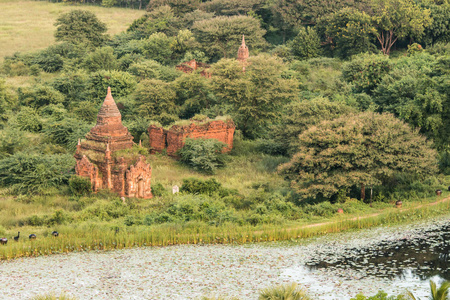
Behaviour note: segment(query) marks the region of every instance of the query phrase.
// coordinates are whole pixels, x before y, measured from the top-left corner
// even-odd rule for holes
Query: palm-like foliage
[[[430,300],[445,300],[450,299],[449,295],[450,291],[450,282],[446,281],[441,284],[439,288],[437,288],[437,286],[435,282],[431,280],[430,281],[430,296],[427,298]],[[407,293],[409,297],[413,300],[419,300],[421,299],[415,297],[409,290]]]
[[[311,298],[307,296],[305,291],[299,288],[298,287],[297,283],[291,283],[293,284],[282,285],[270,288],[267,288],[261,291],[258,299],[261,300],[310,300]]]

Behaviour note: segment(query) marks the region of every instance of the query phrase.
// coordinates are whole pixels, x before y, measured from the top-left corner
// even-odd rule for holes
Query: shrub
[[[10,127],[8,127],[0,132],[0,159],[13,154],[24,149],[29,143],[29,140],[25,136],[24,132]]]
[[[47,137],[53,142],[73,151],[76,146],[78,138],[84,138],[84,135],[91,129],[91,125],[80,121],[80,120],[69,118],[61,120],[55,120],[47,125],[43,131],[46,137]]]
[[[49,294],[41,295],[39,295],[32,298],[30,299],[33,300],[77,300],[77,298],[68,296],[69,295],[62,294],[58,296],[52,293]]]
[[[13,191],[20,193],[28,193],[32,192],[39,193],[45,193],[50,187],[57,187],[68,182],[74,165],[75,165],[74,158],[70,155],[56,155],[28,154],[19,152],[0,161],[0,185],[12,187]]]
[[[145,60],[145,61],[134,63],[130,65],[129,70],[130,73],[142,79],[159,79],[160,75],[161,71],[160,73],[161,64],[154,60]]]
[[[79,196],[88,195],[92,192],[91,184],[90,180],[87,178],[75,175],[74,175],[70,177],[69,182],[69,188],[72,195]]]
[[[227,145],[214,139],[193,139],[187,138],[184,147],[177,152],[180,157],[180,162],[185,164],[200,172],[208,174],[214,174],[217,169],[225,166],[227,159],[226,154],[222,153],[222,149]]]
[[[77,217],[82,220],[88,220],[93,218],[97,218],[100,220],[109,221],[112,219],[116,219],[125,216],[129,214],[130,209],[118,199],[111,201],[104,201],[106,200],[99,201],[87,207],[79,213]]]
[[[18,88],[20,103],[25,106],[29,106],[37,108],[49,105],[50,104],[58,104],[64,102],[64,97],[61,93],[50,86],[41,85],[37,85],[30,88]]]
[[[356,295],[356,297],[354,298],[349,299],[351,300],[406,300],[405,296],[401,295],[395,296],[388,296],[388,294],[382,291],[379,291],[376,295],[368,297],[365,296],[361,294]]]
[[[312,299],[306,294],[305,290],[298,288],[297,283],[290,283],[292,284],[281,285],[274,287],[267,288],[261,291],[258,300],[282,300],[286,299],[293,300],[308,300]]]
[[[25,107],[21,107],[21,110],[17,113],[15,121],[17,127],[21,130],[33,132],[37,132],[41,131],[42,127],[42,122],[37,113],[33,108],[27,107],[23,106]]]
[[[440,171],[446,175],[450,175],[450,148],[439,153],[439,167]]]
[[[159,197],[164,195],[167,194],[167,191],[161,183],[155,183],[157,184],[153,184],[151,188],[153,196],[155,196]]]
[[[50,47],[38,53],[35,56],[31,61],[32,65],[37,65],[46,72],[51,73],[57,72],[63,68],[64,62],[63,58],[58,54],[54,53],[53,49]]]

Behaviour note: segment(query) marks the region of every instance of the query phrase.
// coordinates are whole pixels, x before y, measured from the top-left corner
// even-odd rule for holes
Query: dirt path
[[[287,227],[286,231],[299,230],[297,229],[308,228],[318,227],[320,226],[332,224],[344,221],[354,221],[360,219],[360,220],[378,216],[379,215],[383,213],[385,209],[383,209],[383,210],[377,213],[370,214],[359,217],[355,217],[347,219],[336,221],[323,222],[319,223],[312,224],[294,227],[288,228]],[[446,202],[450,200],[450,196],[437,201],[430,203],[422,204],[412,207],[399,209],[399,211],[406,211],[420,208],[433,206],[443,202]],[[255,233],[262,233],[262,231],[255,231]]]

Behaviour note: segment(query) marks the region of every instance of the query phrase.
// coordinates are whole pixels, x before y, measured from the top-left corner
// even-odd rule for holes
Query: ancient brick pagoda
[[[223,149],[225,153],[231,150],[233,146],[233,139],[235,128],[235,124],[231,119],[225,120],[208,120],[199,121],[191,120],[190,125],[174,125],[167,129],[154,125],[149,126],[148,130],[149,136],[150,151],[153,153],[157,152],[161,152],[166,148],[168,155],[176,157],[176,152],[184,146],[186,138],[191,138],[195,139],[199,138],[210,139],[216,139],[228,145]]]
[[[200,75],[204,77],[209,78],[211,77],[211,73],[207,71],[210,67],[211,66],[205,63],[199,62],[197,62],[194,58],[193,60],[186,62],[184,62],[176,66],[176,69],[188,74],[193,72],[197,70],[198,69],[203,69],[200,73]]]
[[[75,169],[77,175],[89,178],[91,182],[93,191],[97,191],[100,189],[109,189],[117,193],[121,196],[143,198],[151,198],[151,166],[146,162],[146,158],[135,151],[133,138],[126,127],[121,123],[121,115],[117,106],[112,96],[110,87],[108,87],[107,95],[97,116],[97,124],[85,135],[86,139],[82,141],[78,141],[77,149],[74,156],[77,161]]]

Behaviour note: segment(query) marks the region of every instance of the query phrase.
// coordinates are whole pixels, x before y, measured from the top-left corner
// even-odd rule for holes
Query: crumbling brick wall
[[[199,138],[216,139],[228,145],[224,148],[224,152],[230,151],[233,146],[233,140],[235,128],[234,122],[231,120],[224,121],[220,120],[214,120],[203,124],[197,124],[194,122],[189,125],[181,126],[177,125],[173,125],[170,129],[166,130],[157,127],[153,125],[148,128],[151,149],[157,152],[161,152],[165,147],[167,150],[167,154],[171,156],[176,156],[176,152],[184,146],[186,138],[191,138],[195,139]],[[162,145],[166,146],[161,149]]]
[[[158,152],[162,152],[166,147],[166,135],[163,128],[155,125],[150,125],[148,129],[149,139],[150,153],[154,154],[154,153]]]

